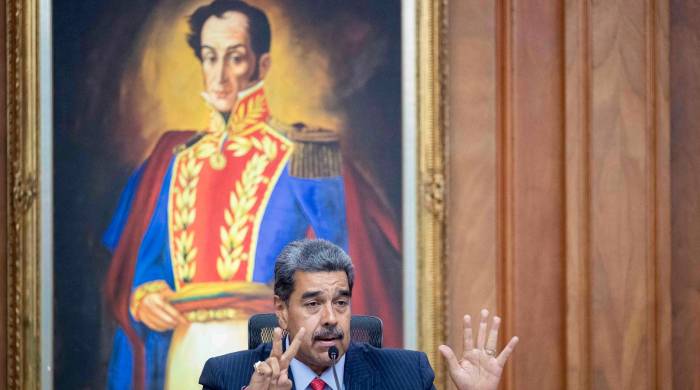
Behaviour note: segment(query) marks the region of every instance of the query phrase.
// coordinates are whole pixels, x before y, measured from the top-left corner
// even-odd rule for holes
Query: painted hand
[[[172,329],[181,324],[185,324],[188,322],[181,313],[168,302],[168,296],[174,293],[172,290],[162,290],[164,291],[149,293],[143,298],[136,314],[136,319],[142,322],[151,329],[157,331],[164,331]]]

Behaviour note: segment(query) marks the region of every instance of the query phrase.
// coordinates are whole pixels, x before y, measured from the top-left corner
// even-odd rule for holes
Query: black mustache
[[[338,328],[323,328],[318,331],[314,333],[313,338],[314,340],[325,339],[341,339],[344,337],[344,333],[342,329]]]

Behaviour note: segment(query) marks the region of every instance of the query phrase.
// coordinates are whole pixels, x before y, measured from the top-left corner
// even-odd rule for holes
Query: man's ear
[[[274,298],[274,305],[279,327],[285,330],[287,329],[288,321],[288,313],[287,304],[279,296],[275,295]]]
[[[271,58],[269,53],[264,53],[266,54],[261,55],[259,59],[259,79],[261,80],[265,79],[266,76],[271,66]]]

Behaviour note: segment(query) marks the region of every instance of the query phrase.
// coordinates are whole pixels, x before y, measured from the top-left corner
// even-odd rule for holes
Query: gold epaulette
[[[290,160],[290,174],[295,177],[306,178],[315,178],[339,176],[341,172],[341,156],[339,142],[339,134],[332,130],[308,126],[302,123],[296,123],[292,125],[286,125],[276,121],[269,121],[269,125],[281,132],[294,143],[294,151]]]

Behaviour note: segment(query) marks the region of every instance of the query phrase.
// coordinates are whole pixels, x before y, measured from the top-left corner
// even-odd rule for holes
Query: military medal
[[[226,159],[224,155],[221,151],[218,151],[214,153],[209,157],[209,163],[211,167],[215,170],[222,170],[226,165]]]

